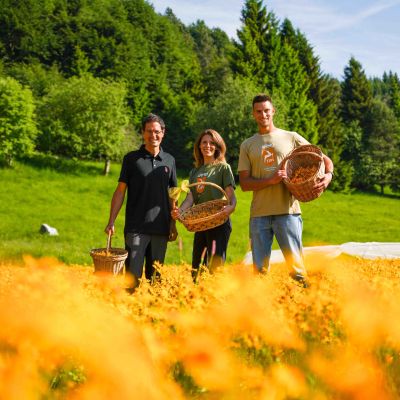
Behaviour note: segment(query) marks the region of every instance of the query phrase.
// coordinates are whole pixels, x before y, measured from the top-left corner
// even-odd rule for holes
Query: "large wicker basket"
[[[322,191],[317,192],[314,190],[315,184],[325,175],[325,167],[321,150],[317,146],[311,145],[304,145],[296,148],[284,159],[283,166],[286,171],[287,178],[283,180],[288,189],[296,199],[302,202],[308,202],[317,198],[322,194]]]
[[[107,247],[105,248],[92,249],[90,253],[94,263],[95,273],[110,273],[114,275],[123,274],[125,270],[125,261],[128,255],[128,251],[124,249],[118,248],[111,248],[111,236],[109,233],[107,243]]]
[[[223,224],[227,221],[229,217],[226,213],[222,211],[224,207],[230,204],[226,192],[219,186],[211,182],[197,182],[187,185],[189,187],[207,185],[214,187],[222,192],[225,198],[208,201],[200,204],[195,205],[184,211],[178,220],[183,223],[187,230],[191,232],[198,232],[214,228]]]

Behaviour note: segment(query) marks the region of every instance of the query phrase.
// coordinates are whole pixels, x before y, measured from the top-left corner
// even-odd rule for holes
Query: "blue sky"
[[[400,76],[400,0],[264,0],[267,10],[273,12],[280,21],[287,17],[295,27],[303,32],[314,49],[315,54],[320,58],[322,71],[342,80],[344,69],[352,55],[362,64],[365,73],[370,77],[375,76],[381,77],[384,72],[397,72]],[[218,27],[225,31],[231,38],[236,38],[236,32],[241,26],[241,11],[245,0],[148,0],[157,12],[163,14],[166,8],[170,7],[178,18],[187,25],[201,18],[210,28]]]

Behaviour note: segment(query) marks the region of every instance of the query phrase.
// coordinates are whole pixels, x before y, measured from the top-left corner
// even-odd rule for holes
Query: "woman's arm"
[[[186,210],[192,206],[194,201],[193,200],[193,196],[191,192],[189,192],[186,197],[184,201],[181,204],[179,208],[175,207],[172,209],[171,213],[171,217],[175,220],[179,220],[180,215]]]
[[[235,209],[237,202],[234,189],[231,185],[230,185],[225,188],[225,191],[228,197],[230,204],[224,207],[224,210],[227,214],[228,215],[232,214],[235,210]]]

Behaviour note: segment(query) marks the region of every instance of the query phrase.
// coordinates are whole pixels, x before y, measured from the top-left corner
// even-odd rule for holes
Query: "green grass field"
[[[77,162],[69,160],[35,158],[26,163],[16,163],[14,169],[0,169],[0,260],[20,261],[25,253],[35,257],[52,256],[67,264],[92,265],[89,253],[92,248],[105,247],[107,238],[103,231],[107,222],[111,198],[117,183],[120,166],[116,164],[112,165],[110,176],[101,176],[103,163]],[[385,242],[400,242],[400,201],[399,197],[358,193],[349,195],[333,193],[328,191],[319,199],[302,205],[304,225],[303,245],[330,244],[338,244],[351,241],[360,242],[372,241]],[[239,186],[236,191],[238,205],[232,217],[233,230],[228,250],[228,262],[240,262],[249,249],[248,226],[251,193],[243,193]],[[187,232],[182,225],[178,223],[178,228],[183,250],[179,250],[179,241],[171,243],[168,248],[166,263],[171,264],[190,261],[193,234]],[[117,232],[113,239],[113,247],[123,247],[123,233],[124,213],[122,209],[116,224]],[[48,236],[40,234],[39,230],[42,223],[46,223],[58,230],[60,236]],[[182,172],[181,179],[186,178]]]

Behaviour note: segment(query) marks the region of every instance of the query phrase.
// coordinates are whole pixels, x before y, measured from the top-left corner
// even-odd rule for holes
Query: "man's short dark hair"
[[[252,104],[253,108],[255,103],[267,102],[267,101],[271,103],[272,105],[272,98],[269,96],[265,94],[262,93],[257,95],[253,98]]]
[[[160,125],[163,131],[165,130],[165,124],[162,118],[155,114],[151,113],[150,112],[142,121],[142,131],[144,131],[147,123],[156,122],[158,122]]]

